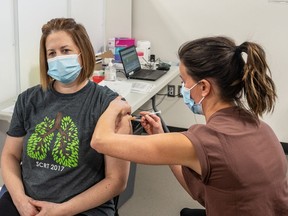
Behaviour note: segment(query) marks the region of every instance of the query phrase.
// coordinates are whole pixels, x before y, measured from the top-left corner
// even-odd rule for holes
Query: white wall
[[[35,0],[23,1],[19,0],[18,5],[19,41],[19,51],[20,63],[19,67],[20,69],[20,87],[22,91],[34,85],[39,83],[39,46],[41,34],[41,29],[42,25],[51,19],[57,17],[67,17],[67,1],[63,1],[51,0],[48,2],[44,0]]]
[[[30,87],[39,83],[39,55],[39,45],[41,34],[41,29],[42,25],[52,18],[61,17],[72,17],[78,22],[84,25],[90,37],[95,52],[103,51],[105,43],[109,37],[120,36],[131,36],[131,0],[124,0],[120,2],[116,0],[67,0],[63,1],[53,0],[31,0],[27,1],[15,0],[1,0],[0,11],[0,23],[3,28],[1,34],[0,49],[0,62],[3,67],[0,73],[1,79],[1,83],[0,88],[1,92],[6,92],[0,95],[0,103],[14,96]],[[119,18],[118,15],[119,12],[123,13]],[[119,27],[121,22],[122,29]]]
[[[0,23],[1,29],[0,52],[0,63],[1,67],[0,76],[1,83],[0,88],[0,101],[4,101],[16,95],[17,91],[16,70],[15,71],[16,66],[14,62],[15,62],[15,47],[14,30],[13,25],[14,27],[13,8],[13,1],[9,0],[1,0],[0,7]]]
[[[180,0],[176,1],[168,0],[133,0],[133,15],[132,36],[139,40],[143,39],[150,40],[152,52],[163,60],[178,61],[177,56],[177,51],[179,47],[183,42],[201,37],[216,35],[225,35],[234,38],[238,45],[246,40],[260,43],[266,51],[268,60],[278,92],[278,101],[273,115],[265,115],[264,120],[270,124],[275,131],[281,141],[288,142],[288,133],[286,124],[288,120],[288,109],[287,90],[288,74],[286,71],[288,67],[288,58],[287,54],[288,46],[288,30],[287,26],[288,14],[288,4],[278,3],[272,3],[267,0],[204,0]],[[195,122],[195,118],[183,104],[181,98],[168,98],[165,102],[161,104],[160,108],[166,112],[163,116],[168,125],[182,127],[186,128]],[[171,82],[176,85],[180,84],[180,79],[178,78]],[[203,122],[202,118],[197,117],[197,122]]]
[[[41,26],[52,18],[61,17],[72,17],[78,22],[84,25],[90,37],[92,43],[96,52],[103,46],[104,36],[104,26],[103,22],[104,18],[104,9],[103,0],[69,0],[65,1],[51,0],[48,1],[44,0],[31,0],[27,1],[18,1],[19,21],[19,35],[20,57],[20,77],[21,91],[23,91],[29,87],[39,83],[39,45],[41,34]]]
[[[107,44],[108,39],[115,37],[131,37],[132,33],[132,0],[120,0],[122,1],[116,0],[105,0],[105,6],[106,10],[105,17],[105,35],[106,41],[105,41]]]

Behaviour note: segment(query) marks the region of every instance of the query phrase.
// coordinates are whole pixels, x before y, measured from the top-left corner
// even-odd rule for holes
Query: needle
[[[140,120],[142,116],[140,115],[136,116],[131,116],[131,120],[137,121],[141,121]],[[162,111],[158,111],[156,112],[151,112],[144,115],[147,115],[160,114],[161,112]]]

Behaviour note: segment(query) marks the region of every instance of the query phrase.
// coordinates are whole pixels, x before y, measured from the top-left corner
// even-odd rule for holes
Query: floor
[[[202,208],[197,202],[193,201],[189,195],[182,188],[173,175],[168,166],[154,166],[142,165],[138,164],[136,172],[135,184],[134,193],[131,199],[130,199],[120,207],[119,212],[120,216],[178,216],[181,209],[185,207],[198,208]]]

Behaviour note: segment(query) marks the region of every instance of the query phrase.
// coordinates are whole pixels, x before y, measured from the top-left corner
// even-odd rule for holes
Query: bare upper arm
[[[108,156],[109,155],[105,155],[105,176],[108,177],[119,180],[126,183],[128,179],[129,171],[130,167],[130,163],[131,162],[120,159]]]
[[[150,152],[155,153],[154,158],[158,155],[159,161],[161,161],[165,163],[165,164],[176,165],[183,165],[188,167],[192,169],[196,172],[201,175],[201,170],[200,163],[193,144],[191,142],[186,136],[181,133],[168,133],[164,134],[159,134],[159,140],[161,140],[160,144],[154,143],[154,147],[151,148],[156,148]]]
[[[130,162],[125,160],[120,159],[106,155],[104,155],[105,161],[105,172],[106,177],[110,177],[119,179],[121,181],[125,181],[125,183],[127,182],[130,168]],[[120,134],[130,134],[132,133],[132,129],[131,122],[128,115],[121,118],[121,121],[117,128],[117,133]]]

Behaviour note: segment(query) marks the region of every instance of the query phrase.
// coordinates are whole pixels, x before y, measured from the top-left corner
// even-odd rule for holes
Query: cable
[[[163,97],[158,104],[154,105],[157,107],[162,103],[167,95],[168,94],[159,94],[159,93],[155,95],[159,96],[163,96]],[[149,111],[153,110],[153,106],[150,108],[144,109],[140,109],[140,108],[137,110],[144,111]]]
[[[116,73],[122,73],[124,76],[125,74],[126,73],[122,70],[118,69],[117,68]],[[125,77],[126,77],[127,76],[125,76]]]
[[[158,114],[156,115],[160,118],[164,132],[166,133],[170,132],[166,124],[162,118],[160,114]],[[156,97],[154,96],[151,98],[152,102],[152,106],[154,111],[156,112],[158,111],[155,102],[156,104],[156,99],[155,99]]]

